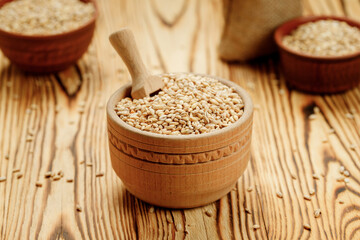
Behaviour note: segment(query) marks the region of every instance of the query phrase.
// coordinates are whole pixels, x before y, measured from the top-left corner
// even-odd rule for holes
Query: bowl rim
[[[119,118],[114,109],[115,105],[119,100],[118,97],[119,94],[124,91],[131,86],[131,82],[124,85],[113,93],[109,99],[106,108],[108,117],[110,117],[117,126],[127,130],[133,133],[133,134],[146,136],[146,137],[159,140],[164,139],[172,141],[187,140],[196,140],[210,138],[230,132],[239,127],[245,123],[249,121],[252,116],[253,112],[253,103],[250,94],[244,89],[237,84],[231,81],[215,76],[190,72],[171,72],[171,74],[193,74],[197,76],[201,76],[213,78],[218,80],[229,87],[233,87],[243,100],[244,104],[244,112],[242,116],[235,122],[224,128],[212,131],[208,133],[199,134],[181,135],[168,135],[149,132],[140,130],[127,124]],[[170,73],[166,73],[162,74],[156,74],[159,76]]]
[[[72,30],[60,33],[47,35],[33,35],[23,34],[6,31],[5,31],[0,28],[0,34],[3,35],[7,35],[12,37],[21,38],[27,40],[47,40],[56,39],[56,38],[69,36],[75,33],[83,30],[87,28],[91,25],[95,23],[99,15],[99,10],[97,5],[96,0],[86,0],[84,1],[90,2],[94,4],[95,12],[93,16],[89,21],[77,28]],[[15,0],[11,0],[6,3],[13,1]],[[83,1],[85,0],[81,0],[79,1]]]
[[[280,49],[285,51],[291,54],[307,59],[325,61],[335,61],[348,60],[354,58],[360,57],[360,51],[349,54],[337,56],[316,56],[308,54],[301,53],[290,48],[286,46],[282,43],[282,38],[301,25],[310,22],[316,22],[316,21],[329,19],[341,21],[348,23],[350,26],[357,27],[360,31],[360,22],[350,18],[342,16],[326,15],[315,15],[317,16],[311,15],[313,16],[303,16],[292,19],[288,21],[277,27],[274,33],[274,39],[276,44]],[[284,34],[283,29],[292,26],[292,27],[288,33]]]

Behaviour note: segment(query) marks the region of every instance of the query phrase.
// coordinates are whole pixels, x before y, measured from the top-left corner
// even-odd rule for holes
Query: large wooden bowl
[[[86,24],[74,30],[59,34],[47,35],[25,35],[4,31],[0,29],[0,47],[4,55],[9,58],[11,62],[18,66],[21,69],[25,71],[43,73],[59,71],[65,69],[75,63],[86,51],[91,41],[94,32],[96,19],[98,14],[98,10],[95,0],[83,0],[81,1],[94,3],[95,7],[95,14],[91,20]],[[13,0],[0,0],[0,8],[6,3]]]
[[[158,134],[142,131],[130,126],[121,120],[113,109],[119,100],[130,95],[131,85],[127,84],[112,95],[107,104],[107,120],[110,154],[113,168],[124,184],[128,191],[140,199],[158,206],[174,208],[189,208],[204,205],[217,200],[229,192],[245,170],[250,157],[250,147],[252,128],[253,105],[250,97],[247,92],[232,82],[214,77],[226,85],[235,88],[244,101],[244,114],[238,121],[225,128],[208,133],[196,135],[179,135],[175,136]]]
[[[300,53],[289,48],[282,43],[283,37],[289,34],[300,25],[305,23],[328,19],[343,21],[354,27],[360,28],[360,23],[344,17],[326,16],[310,16],[306,17],[302,17],[291,20],[278,27],[274,36],[275,40],[280,52],[281,61],[285,78],[289,86],[304,91],[312,93],[334,93],[344,91],[352,88],[358,85],[360,81],[360,51],[348,55],[331,57],[312,56],[310,55]]]

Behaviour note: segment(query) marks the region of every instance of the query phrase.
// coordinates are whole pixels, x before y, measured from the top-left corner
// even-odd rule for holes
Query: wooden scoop
[[[109,39],[112,45],[123,60],[128,68],[132,78],[132,89],[131,94],[132,98],[137,99],[143,98],[148,96],[153,93],[161,89],[164,85],[162,79],[158,76],[150,75],[144,65],[142,61],[137,47],[135,41],[134,35],[130,29],[125,28],[110,35]]]

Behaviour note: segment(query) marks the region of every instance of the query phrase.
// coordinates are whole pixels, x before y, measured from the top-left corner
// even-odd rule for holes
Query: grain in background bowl
[[[253,106],[251,98],[246,91],[230,81],[210,76],[206,76],[218,80],[229,87],[233,87],[243,100],[244,104],[244,112],[241,118],[234,123],[222,129],[207,133],[195,135],[165,135],[143,131],[129,125],[120,119],[115,112],[114,108],[121,98],[130,97],[131,83],[127,84],[115,92],[110,98],[107,105],[107,120],[110,154],[113,168],[129,192],[140,199],[158,206],[174,208],[188,208],[200,206],[213,202],[227,194],[234,186],[246,167],[250,157],[250,147],[252,126]]]
[[[98,13],[98,9],[95,0],[81,0],[84,2],[90,2],[94,4],[95,8],[95,13],[90,21],[76,29],[68,31],[63,33],[50,35],[26,35],[5,31],[0,29],[0,47],[4,55],[9,58],[11,62],[18,66],[21,69],[25,71],[42,73],[53,72],[63,70],[72,65],[85,53],[92,39],[95,28],[95,24]],[[0,8],[6,3],[13,1],[11,0],[0,0]]]
[[[279,49],[282,67],[284,73],[285,79],[289,86],[304,91],[312,93],[334,93],[348,90],[358,85],[360,81],[360,51],[351,54],[339,56],[313,56],[295,51],[284,45],[282,41],[284,36],[288,35],[299,26],[306,23],[329,19],[341,21],[345,22],[350,25],[360,29],[360,23],[345,17],[325,16],[310,16],[306,17],[301,17],[289,21],[277,28],[274,35],[275,41]]]

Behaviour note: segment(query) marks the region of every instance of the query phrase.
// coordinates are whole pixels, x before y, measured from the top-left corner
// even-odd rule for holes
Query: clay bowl
[[[332,93],[341,92],[352,88],[358,85],[360,80],[360,51],[352,54],[333,57],[321,57],[303,54],[290,49],[282,44],[282,38],[289,34],[300,25],[309,22],[327,19],[332,19],[346,22],[350,25],[360,28],[360,23],[357,22],[344,17],[324,16],[311,16],[307,17],[302,17],[291,20],[282,25],[276,29],[274,37],[280,53],[281,62],[285,78],[289,86],[300,90],[312,93]]]
[[[217,200],[227,194],[234,186],[246,167],[250,157],[250,147],[252,126],[253,106],[251,99],[247,92],[232,82],[218,78],[212,76],[227,85],[235,88],[242,98],[245,106],[243,116],[236,122],[228,127],[205,134],[172,136],[158,134],[142,131],[130,126],[124,122],[116,115],[114,108],[119,100],[130,95],[132,85],[128,84],[116,91],[110,98],[107,105],[107,120],[110,154],[113,168],[129,192],[143,201],[162,207],[177,208],[190,208],[204,205]]]
[[[64,33],[51,35],[25,35],[3,31],[0,28],[0,47],[4,55],[9,58],[11,62],[18,66],[21,69],[25,71],[43,73],[60,71],[65,69],[75,63],[86,51],[91,41],[94,32],[96,19],[98,14],[98,9],[94,0],[82,0],[85,2],[93,2],[96,10],[94,17],[85,25],[84,25],[79,28]],[[13,0],[0,0],[0,8],[6,3]]]

